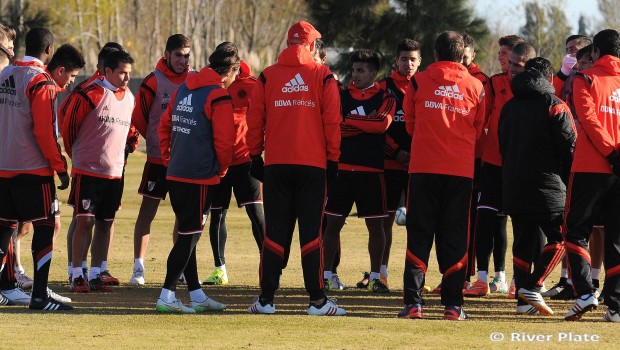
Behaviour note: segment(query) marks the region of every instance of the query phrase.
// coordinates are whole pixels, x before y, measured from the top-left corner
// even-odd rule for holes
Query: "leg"
[[[108,221],[96,219],[94,226],[94,232],[91,247],[91,270],[89,279],[97,278],[100,272],[101,263],[106,258],[110,240],[110,235],[113,224],[113,221]]]
[[[507,216],[502,214],[498,214],[495,223],[497,226],[493,231],[494,235],[493,240],[493,249],[494,271],[497,273],[501,273],[505,272],[505,261],[507,249],[507,232],[506,228],[507,224]],[[543,245],[539,245],[539,252]]]
[[[248,204],[244,206],[249,219],[250,219],[252,227],[252,232],[260,254],[261,253],[264,237],[265,225],[265,221],[263,207],[263,203],[254,203],[252,204]]]
[[[532,280],[531,269],[537,246],[532,244],[532,238],[538,237],[540,228],[536,221],[531,218],[515,215],[511,215],[514,239],[512,248],[513,254],[513,267],[515,283],[515,290],[518,291],[521,287],[530,290],[536,285]],[[518,297],[517,305],[526,305],[527,303]],[[539,288],[534,291],[538,292]]]
[[[72,219],[72,220],[69,226],[67,234],[67,249],[69,273],[69,274],[70,279],[72,275],[73,261],[73,238],[76,226],[77,220],[74,212]],[[80,261],[76,262],[76,264],[81,263],[81,259]]]
[[[87,254],[89,238],[92,234],[92,230],[95,223],[94,215],[83,215],[76,217],[75,231],[74,231],[72,239],[72,258],[73,266],[72,279],[74,280],[81,276],[85,279],[89,276],[83,276],[83,270],[82,272],[81,262],[86,254]]]
[[[143,196],[142,202],[139,211],[134,230],[134,259],[144,259],[148,248],[149,238],[150,240],[151,225],[157,212],[161,200]]]
[[[326,271],[332,271],[334,259],[336,254],[339,247],[340,237],[340,233],[344,225],[346,217],[341,216],[329,215],[325,215],[326,226],[325,231],[323,235],[324,269]]]
[[[385,266],[389,265],[389,260],[392,242],[393,227],[395,215],[395,212],[390,212],[387,217],[383,219],[383,227],[385,239],[385,243],[383,252],[382,261],[381,265],[385,265]]]
[[[561,226],[563,219],[562,213],[554,213],[549,216],[541,219],[540,224],[543,233],[546,238],[546,244],[543,249],[538,260],[535,265],[531,278],[527,287],[529,290],[539,291],[544,281],[547,277],[555,268],[557,266],[564,255],[565,251],[561,230]]]
[[[603,291],[604,295],[604,301],[610,310],[617,312],[620,311],[620,204],[618,200],[620,196],[620,179],[614,178],[615,181],[608,194],[603,207],[604,235],[604,251],[605,279]]]
[[[385,247],[385,235],[383,229],[383,224],[384,218],[366,218],[365,222],[369,233],[368,250],[370,258],[370,262],[371,272],[380,272],[381,267],[383,260],[383,254]]]
[[[19,224],[17,237],[14,241],[15,265],[14,263],[15,268],[19,271],[23,271],[21,260],[21,245],[20,243],[22,238],[26,236],[33,228],[32,222],[20,222]]]
[[[227,237],[227,229],[225,220],[227,209],[211,209],[211,217],[209,231],[209,235],[214,261],[214,265],[217,269],[225,264],[225,248]]]
[[[34,231],[32,243],[32,254],[34,265],[34,281],[31,296],[33,298],[39,298],[43,300],[47,299],[47,285],[53,250],[54,218],[52,214],[47,219],[39,220],[33,222]]]

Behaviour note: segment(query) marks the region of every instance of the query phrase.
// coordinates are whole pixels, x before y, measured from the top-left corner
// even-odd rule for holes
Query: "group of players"
[[[564,319],[577,321],[603,299],[608,306],[605,321],[620,322],[620,292],[619,209],[614,201],[620,167],[616,136],[620,126],[614,117],[620,109],[620,36],[615,30],[604,30],[594,37],[572,36],[567,39],[567,54],[557,75],[548,60],[537,56],[534,46],[513,35],[500,38],[498,58],[503,72],[489,77],[475,65],[474,39],[452,31],[439,34],[434,44],[435,62],[421,73],[421,44],[408,38],[397,44],[396,70],[377,83],[381,55],[368,49],[351,54],[351,84],[343,87],[325,65],[326,54],[319,31],[303,20],[289,28],[286,48],[275,63],[256,77],[238,55],[235,44],[222,42],[209,57],[209,65],[196,72],[189,68],[190,39],[178,33],[168,38],[163,56],[142,83],[135,99],[127,87],[134,60],[119,43],[107,43],[100,52],[96,74],[76,87],[56,110],[56,94],[68,86],[85,64],[82,55],[68,43],[54,52],[54,36],[44,28],[33,29],[26,36],[26,56],[4,69],[0,75],[2,150],[0,157],[0,253],[7,261],[0,277],[0,304],[28,304],[32,310],[70,310],[70,300],[46,288],[54,239],[60,227],[53,175],[58,175],[61,190],[69,186],[68,168],[57,141],[59,131],[72,162],[70,203],[75,210],[68,237],[71,292],[108,291],[120,282],[107,271],[107,256],[122,195],[124,166],[141,133],[146,140],[147,158],[139,191],[143,198],[134,230],[134,268],[130,284],[145,284],[144,263],[152,223],[161,200],[169,193],[176,220],[165,280],[156,308],[159,312],[191,313],[223,310],[227,306],[208,297],[201,288],[196,265],[196,244],[210,214],[209,234],[216,268],[203,284],[228,284],[224,253],[227,235],[225,219],[233,190],[239,206],[246,209],[260,255],[260,295],[248,309],[248,313],[275,314],[274,298],[283,268],[287,265],[294,226],[298,223],[305,285],[310,298],[309,315],[343,315],[347,313],[324,293],[344,287],[336,271],[340,258],[340,233],[354,204],[368,227],[370,270],[357,285],[377,293],[389,293],[388,266],[394,215],[404,196],[407,206],[407,250],[404,277],[404,306],[399,318],[423,318],[425,278],[431,248],[434,241],[443,282],[433,291],[440,294],[446,320],[464,320],[463,296],[481,296],[493,292],[517,294],[517,314],[553,314],[542,296],[566,295],[577,300]],[[12,254],[18,225],[32,222],[34,229],[32,248],[35,269],[31,295],[22,292],[24,271],[13,271]],[[506,214],[512,217],[514,281],[509,289],[505,274]],[[544,293],[544,280],[565,255],[569,258],[559,284]],[[189,308],[175,296],[178,281],[187,283],[191,302]],[[6,48],[15,38],[6,27],[0,30],[7,65],[13,53]],[[602,296],[597,288],[604,246],[606,275]],[[489,282],[489,259],[493,252],[496,276]],[[477,281],[469,283],[477,260]],[[91,271],[85,262],[91,246]]]

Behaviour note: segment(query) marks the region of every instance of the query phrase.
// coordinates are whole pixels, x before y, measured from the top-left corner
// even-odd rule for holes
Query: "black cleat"
[[[72,310],[73,308],[71,305],[65,304],[48,297],[48,298],[44,299],[38,298],[32,298],[30,303],[29,308],[33,310],[52,311],[63,311]]]

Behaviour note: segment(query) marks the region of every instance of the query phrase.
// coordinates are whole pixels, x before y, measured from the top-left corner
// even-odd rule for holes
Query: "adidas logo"
[[[350,111],[350,113],[351,115],[356,114],[362,116],[366,116],[365,110],[364,110],[363,106],[358,106],[357,108]]]
[[[13,75],[11,75],[1,84],[0,89],[0,93],[14,95],[16,95],[16,87]]]
[[[619,88],[614,91],[613,91],[611,96],[609,98],[610,101],[615,102],[620,102],[620,88]]]
[[[184,98],[183,99],[177,106],[176,110],[179,111],[192,113],[193,111],[192,103],[191,102],[192,98],[192,94],[190,94]]]
[[[282,92],[286,93],[299,92],[305,92],[309,91],[308,86],[307,86],[299,73],[297,73],[293,79],[286,83],[282,89]]]
[[[107,105],[105,105],[102,110],[105,111],[109,111],[109,109]]]
[[[464,99],[464,95],[460,94],[460,90],[456,84],[453,86],[439,86],[439,87],[435,92],[434,91],[435,95],[451,98],[453,98],[458,100],[462,100]]]

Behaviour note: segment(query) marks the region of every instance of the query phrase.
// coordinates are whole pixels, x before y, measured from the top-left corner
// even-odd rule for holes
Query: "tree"
[[[521,35],[535,47],[539,56],[546,58],[556,66],[559,66],[565,54],[565,40],[570,34],[571,29],[568,25],[566,15],[558,6],[551,4],[542,5],[537,2],[530,2],[525,4],[525,9],[526,23],[520,30]]]
[[[14,50],[16,57],[23,56],[24,52],[25,39],[25,35],[30,29],[40,27],[49,27],[51,22],[51,17],[49,11],[33,8],[30,1],[26,0],[17,0],[6,5],[6,12],[1,7],[2,13],[1,20],[9,27],[14,29],[16,32],[16,39],[14,42]]]
[[[598,5],[603,18],[602,24],[603,28],[612,28],[617,30],[620,26],[620,6],[618,6],[617,0],[598,0]]]

